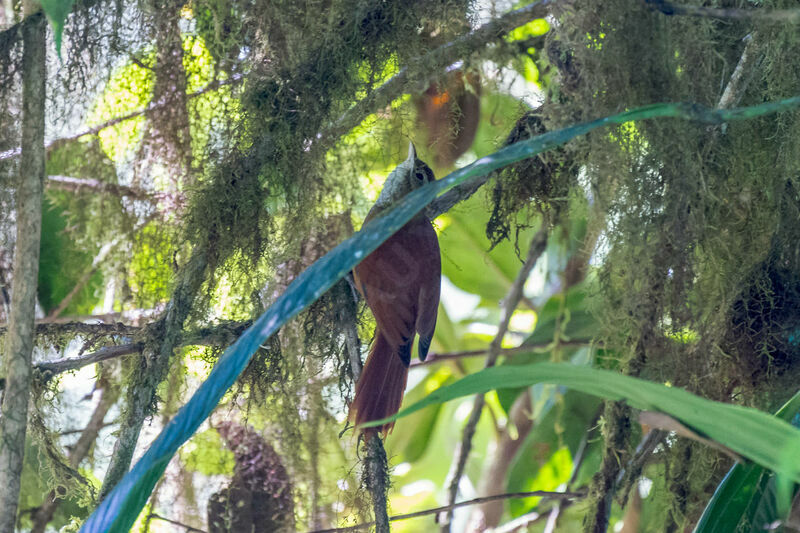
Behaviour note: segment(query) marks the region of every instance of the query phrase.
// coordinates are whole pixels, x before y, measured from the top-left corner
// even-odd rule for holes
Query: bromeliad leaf
[[[777,512],[777,493],[774,473],[757,464],[736,463],[729,471],[718,487],[703,513],[695,529],[695,533],[726,533],[734,531],[765,530],[767,525],[781,518]],[[800,409],[800,392],[798,392],[774,415],[781,420],[792,421],[794,426],[798,426],[797,416]]]

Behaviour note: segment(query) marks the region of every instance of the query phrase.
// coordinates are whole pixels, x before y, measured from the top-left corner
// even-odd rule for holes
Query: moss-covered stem
[[[16,235],[10,315],[3,362],[6,383],[0,414],[0,511],[0,532],[11,533],[15,530],[28,419],[28,408],[31,384],[31,363],[34,335],[34,322],[42,217],[42,199],[45,170],[44,135],[45,131],[46,21],[42,13],[29,14],[34,10],[38,11],[38,2],[23,2],[27,17],[22,25],[23,45],[22,74],[22,156],[16,196]]]
[[[375,533],[390,533],[387,499],[389,484],[388,462],[382,440],[374,430],[364,433],[366,456],[364,466],[364,481],[371,496],[375,521]]]
[[[678,5],[662,0],[647,0],[646,4],[652,9],[670,16],[684,16],[727,19],[769,21],[787,24],[795,24],[800,23],[800,9],[773,9],[757,8],[747,9],[706,7],[702,6]]]
[[[102,500],[128,471],[140,432],[145,418],[150,415],[157,387],[165,377],[174,348],[178,345],[184,322],[190,310],[196,294],[203,282],[207,263],[205,256],[196,251],[182,272],[163,317],[157,322],[152,339],[146,343],[140,359],[142,367],[140,372],[135,372],[128,387],[126,402],[126,410],[123,416],[118,439],[98,498]]]

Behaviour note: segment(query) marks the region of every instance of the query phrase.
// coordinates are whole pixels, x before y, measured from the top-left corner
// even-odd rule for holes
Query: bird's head
[[[387,178],[376,202],[373,210],[383,210],[393,205],[410,192],[435,180],[433,172],[427,164],[416,157],[416,151],[413,143],[409,143],[409,150],[407,159],[398,165]]]

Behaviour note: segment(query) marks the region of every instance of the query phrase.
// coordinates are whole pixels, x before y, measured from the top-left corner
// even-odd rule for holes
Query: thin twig
[[[170,524],[178,526],[183,528],[187,531],[191,533],[207,533],[205,530],[199,529],[184,523],[159,515],[155,513],[148,513],[147,520],[155,519],[166,522]]]
[[[84,136],[91,135],[95,135],[103,130],[129,120],[133,119],[169,105],[173,105],[172,100],[152,103],[145,107],[119,117],[114,118],[70,136],[53,140],[45,146],[49,149],[59,144],[76,140]],[[241,82],[244,78],[241,74],[237,74],[226,80],[214,80],[203,88],[186,95],[186,99],[197,97],[224,86]],[[14,158],[19,156],[21,152],[19,147],[0,152],[0,161]]]
[[[753,34],[749,34],[744,38],[745,46],[739,60],[729,80],[717,105],[718,109],[729,109],[737,106],[754,74],[753,70],[751,66],[758,63],[759,57],[757,40]]]
[[[523,530],[521,528],[527,528],[527,526],[536,522],[543,518],[544,515],[534,511],[523,515],[495,528],[486,531],[489,533],[510,533]]]
[[[670,16],[674,15],[685,16],[729,19],[769,21],[791,24],[800,23],[800,9],[764,9],[760,8],[748,9],[726,8],[715,8],[696,6],[678,5],[662,0],[645,0],[645,3],[649,8]]]
[[[95,192],[108,193],[113,195],[122,197],[124,196],[141,200],[146,200],[155,201],[160,197],[165,195],[174,196],[179,196],[179,193],[161,193],[149,191],[141,188],[112,183],[90,178],[80,178],[71,176],[57,175],[48,175],[46,185],[48,189],[57,189],[75,193],[87,189]]]
[[[139,352],[143,349],[144,344],[140,342],[132,342],[125,344],[108,346],[101,348],[95,352],[77,357],[66,358],[38,363],[33,366],[49,377],[65,372],[78,369],[95,363]],[[214,328],[207,328],[182,334],[178,342],[178,347],[189,346],[226,346],[232,343],[251,323],[250,321],[223,323]],[[132,328],[131,334],[140,332],[142,328]],[[81,324],[85,326],[106,326],[104,325]],[[116,335],[120,333],[112,333]]]
[[[78,369],[88,365],[131,354],[140,352],[143,347],[143,343],[132,343],[118,346],[110,346],[104,347],[93,353],[83,356],[71,358],[65,358],[35,364],[34,368],[42,372],[46,379],[55,375],[65,372]]]
[[[668,432],[658,429],[653,429],[643,436],[637,447],[635,452],[624,468],[620,470],[617,478],[616,487],[620,492],[624,507],[631,488],[641,475],[645,465],[652,455],[655,450],[668,434]]]
[[[532,239],[526,260],[514,280],[503,303],[498,331],[491,344],[485,365],[486,369],[494,366],[502,351],[502,341],[507,332],[511,318],[518,305],[523,294],[524,285],[528,278],[530,273],[547,246],[549,225],[546,216],[542,222],[542,226]],[[472,445],[472,440],[485,402],[483,393],[475,396],[472,411],[468,421],[464,428],[461,441],[457,449],[448,479],[448,504],[453,504],[456,498],[460,481],[463,474]],[[452,518],[452,509],[448,509],[445,515],[440,518],[440,522],[442,531],[449,531]]]
[[[425,361],[416,360],[411,362],[410,367],[416,367],[425,366],[449,360],[459,360],[465,358],[481,356],[487,355],[492,348],[487,347],[486,349],[462,351],[438,353],[429,353]],[[504,348],[499,351],[499,356],[511,358],[519,354],[549,349],[552,343],[530,343],[511,348]],[[591,340],[585,339],[573,339],[560,341],[558,346],[590,346]]]
[[[544,497],[552,499],[576,499],[585,497],[585,492],[563,492],[541,491],[529,491],[527,492],[518,492],[498,494],[494,495],[481,497],[421,511],[389,517],[390,522],[417,518],[429,515],[436,515],[457,508],[485,503],[498,500],[527,498],[532,497]],[[347,533],[367,529],[373,526],[375,522],[369,522],[352,526],[340,528],[334,528],[310,531],[309,533]]]

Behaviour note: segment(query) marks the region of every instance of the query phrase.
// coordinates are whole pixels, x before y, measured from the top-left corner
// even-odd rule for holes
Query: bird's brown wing
[[[417,305],[417,316],[415,324],[416,331],[419,335],[418,353],[421,360],[425,360],[432,340],[436,324],[438,306],[440,297],[441,277],[441,264],[440,253],[437,235],[430,223],[426,219],[425,226],[421,226],[417,231],[418,243],[416,254],[424,264],[419,282],[419,289]]]
[[[356,285],[365,297],[375,317],[379,329],[391,346],[400,347],[412,341],[419,322],[420,287],[425,286],[427,292],[433,294],[434,277],[436,286],[433,321],[426,317],[425,332],[430,326],[430,336],[435,325],[435,309],[438,304],[438,283],[440,264],[436,235],[428,220],[421,217],[409,222],[355,268]],[[431,296],[425,299],[427,311],[432,301]]]

